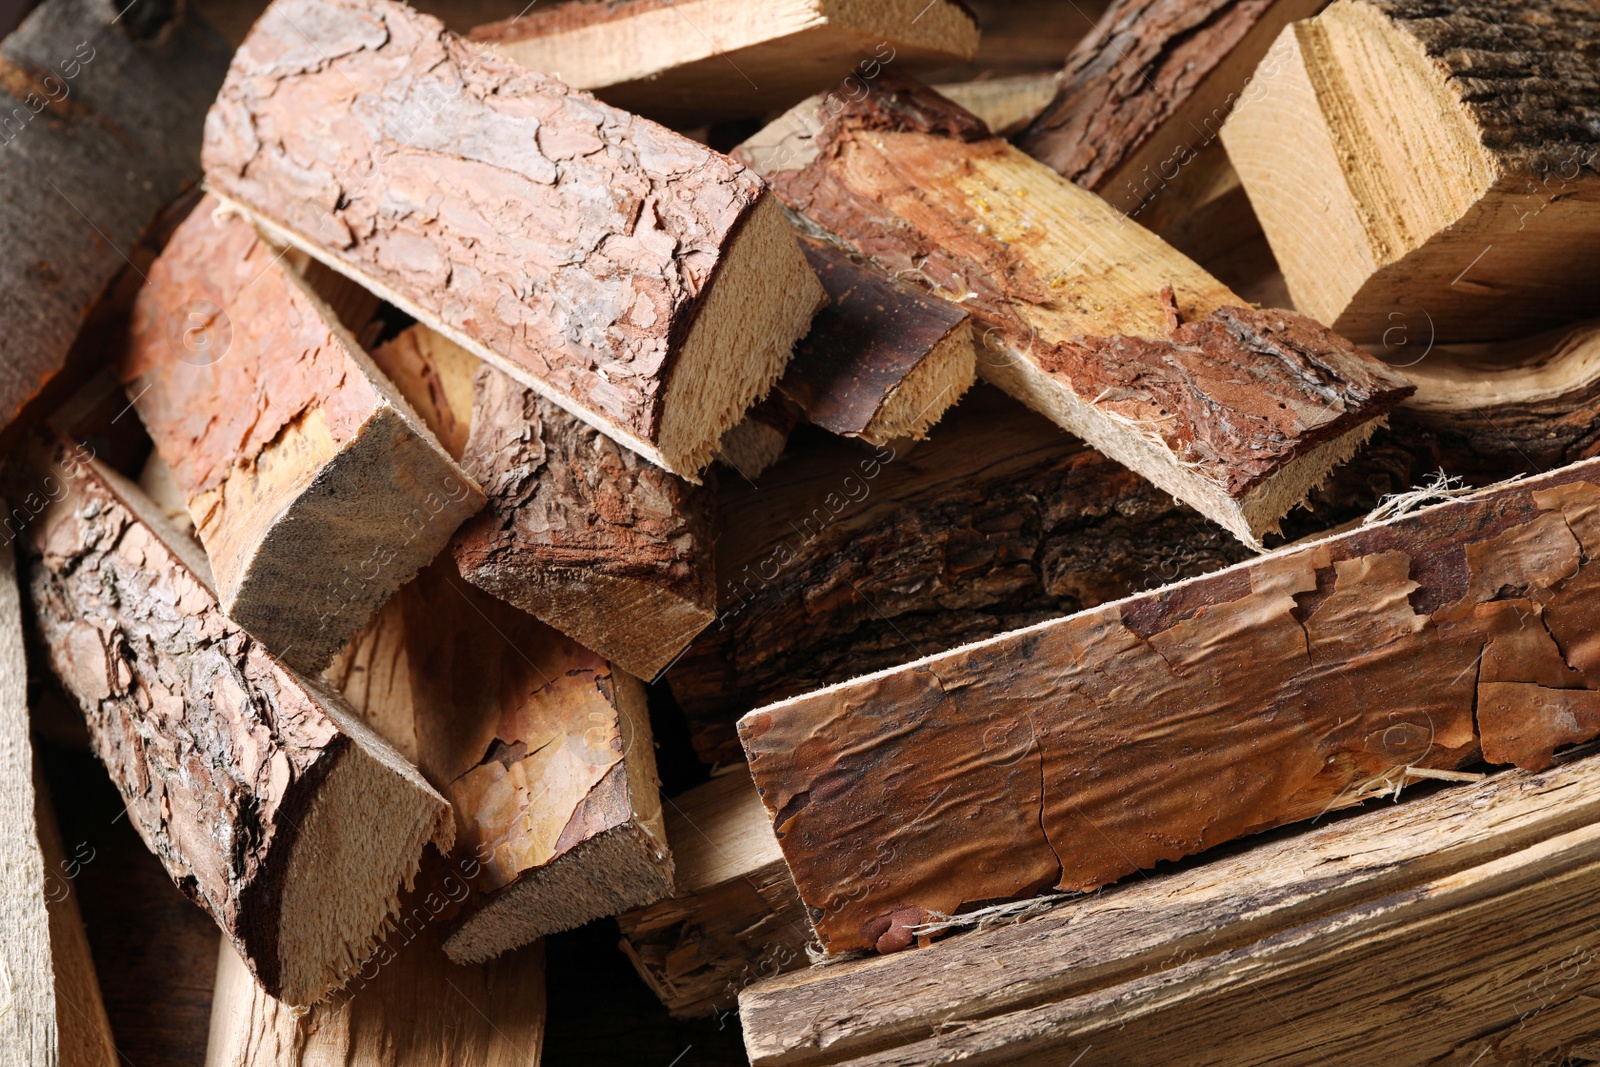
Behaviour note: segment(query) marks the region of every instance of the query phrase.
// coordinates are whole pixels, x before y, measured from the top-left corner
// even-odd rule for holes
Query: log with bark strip
[[[926,949],[813,968],[751,986],[741,996],[741,1020],[751,1062],[761,1067],[850,1065],[884,1067],[970,1061],[1111,1067],[1164,1067],[1175,1062],[1208,1067],[1398,1063],[1454,1067],[1491,1063],[1565,1063],[1600,1052],[1600,993],[1592,967],[1600,946],[1600,913],[1592,888],[1600,874],[1600,760],[1592,753],[1540,774],[1506,772],[1367,811],[1083,897],[1046,900]]]
[[[137,299],[131,347],[120,368],[130,396],[182,494],[207,552],[224,612],[286,663],[305,671],[321,670],[389,595],[442,549],[461,522],[483,505],[483,494],[418,420],[329,309],[240,215],[221,212],[215,198],[206,197],[176,232]]]
[[[860,445],[819,435],[795,445],[788,457],[755,485],[730,477],[722,486],[718,519],[719,618],[664,676],[688,718],[697,753],[709,763],[742,761],[733,722],[745,711],[787,697],[1239,561],[1250,552],[1225,532],[988,385],[981,385],[919,444],[867,451]]]
[[[1023,150],[1159,234],[1183,222],[1199,205],[1216,202],[1218,184],[1236,184],[1218,136],[1226,119],[1250,90],[1250,78],[1282,29],[1292,21],[1316,14],[1326,0],[1117,0],[1068,58],[1055,98],[1017,140]]]
[[[880,0],[867,4],[836,0],[629,0],[600,4],[569,0],[475,28],[470,38],[506,56],[629,111],[688,125],[771,113],[790,106],[829,82],[852,76],[870,80],[887,62],[910,69],[930,69],[972,59],[979,45],[979,25],[957,0]]]
[[[438,334],[417,325],[375,351],[375,358],[485,490],[489,504],[457,532],[451,549],[463,577],[565,633],[638,677],[653,678],[715,617],[709,487],[694,486],[650,464]]]
[[[823,296],[777,204],[754,174],[705,147],[455,38],[439,21],[391,0],[275,0],[240,49],[207,122],[203,157],[209,187],[248,212],[273,237],[306,250],[643,456],[693,481],[709,462],[721,437],[775,381]]]
[[[1600,461],[1590,462],[1273,554],[1227,570],[938,655],[753,712],[740,721],[741,738],[798,887],[828,950],[904,948],[927,917],[1047,888],[1091,890],[1137,871],[1263,829],[1312,817],[1392,788],[1416,769],[1453,769],[1477,758],[1539,769],[1558,747],[1600,734],[1600,668],[1593,590],[1600,568]]]
[[[1356,452],[1410,387],[1401,376],[1318,324],[1290,312],[1247,309],[1221,283],[1102,201],[989,133],[976,118],[921,85],[884,73],[863,98],[822,112],[804,103],[744,144],[736,153],[763,173],[807,228],[950,299],[957,299],[985,330],[979,373],[1254,545],[1333,468]]]
[[[0,335],[0,429],[13,421],[25,405],[64,367],[75,336],[101,295],[129,263],[125,257],[167,204],[199,177],[198,155],[203,111],[222,81],[228,53],[225,45],[210,29],[164,4],[126,11],[111,0],[49,0],[0,45],[0,199],[0,288],[8,293],[8,326]]]
[[[138,487],[65,443],[43,443],[24,477],[51,486],[52,500],[27,529],[31,598],[48,663],[85,712],[96,751],[121,790],[132,823],[181,889],[214,918],[265,988],[292,1004],[308,1004],[338,985],[374,950],[429,842],[448,847],[454,832],[447,803],[332,692],[289,671],[221,613],[198,547],[169,528]]]
[[[1340,0],[1315,19],[1288,27],[1254,79],[1259,89],[1229,118],[1222,135],[1299,308],[1360,342],[1376,342],[1399,324],[1429,321],[1441,342],[1509,338],[1592,311],[1600,286],[1592,271],[1573,268],[1600,253],[1600,84],[1592,57],[1600,37],[1600,10],[1583,0],[1551,0],[1533,5],[1504,0],[1454,7],[1425,0]]]
[[[479,962],[543,936],[658,899],[671,891],[673,866],[663,829],[650,724],[642,685],[587,649],[463,581],[445,556],[397,593],[327,673],[374,730],[393,743],[453,803],[457,851],[472,891],[443,938],[443,949],[457,962]]]

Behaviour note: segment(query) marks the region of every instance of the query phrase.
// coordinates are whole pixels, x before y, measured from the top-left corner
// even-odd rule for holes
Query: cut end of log
[[[717,459],[719,463],[732,469],[748,480],[754,480],[781,458],[787,446],[790,436],[804,416],[803,412],[778,389],[749,410],[743,420],[727,432],[719,447]]]

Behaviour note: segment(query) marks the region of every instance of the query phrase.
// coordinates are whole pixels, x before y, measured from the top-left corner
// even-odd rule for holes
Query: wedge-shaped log
[[[309,1004],[339,984],[373,952],[430,840],[446,849],[454,837],[449,805],[396,753],[366,727],[337,694],[286,669],[222,614],[209,585],[209,570],[194,544],[170,530],[140,489],[114,472],[59,445],[45,448],[45,469],[68,472],[57,497],[27,529],[31,599],[51,667],[83,708],[96,750],[126,799],[130,820],[180,888],[214,918],[266,989],[292,1004]]]
[[[208,198],[185,220],[152,270],[136,305],[133,343],[121,369],[129,394],[184,497],[210,561],[223,610],[284,661],[304,671],[320,670],[384,600],[446,544],[460,522],[482,505],[483,497],[320,301],[240,215],[215,215],[216,201]]]
[[[665,675],[687,717],[697,753],[710,764],[743,760],[734,725],[743,712],[782,699],[1240,561],[1250,550],[1156,488],[991,387],[981,384],[924,441],[907,452],[903,444],[866,452],[858,445],[825,437],[801,443],[756,486],[731,477],[721,486],[718,509],[719,618]]]
[[[1219,182],[1234,181],[1219,136],[1226,119],[1245,97],[1261,90],[1249,86],[1252,74],[1287,23],[1316,14],[1328,0],[1117,0],[1069,55],[1054,99],[1017,140],[1020,148],[1079,185],[1094,192],[1156,233],[1164,232],[1212,197]]]
[[[1600,568],[1600,461],[1589,460],[1552,474],[1270,555],[1244,565],[882,672],[752,713],[740,721],[740,734],[797,884],[828,950],[904,947],[927,916],[1049,888],[1085,890],[1262,829],[1307,818],[1391,788],[1415,769],[1451,769],[1477,757],[1539,769],[1558,746],[1600,735],[1600,622],[1593,592]]]
[[[578,1],[527,9],[515,17],[477,27],[469,36],[506,56],[629,111],[687,125],[772,113],[790,106],[828,83],[857,73],[868,81],[886,62],[912,69],[948,66],[974,58],[980,30],[972,14],[957,0],[885,0],[867,5],[838,0],[628,0],[600,5]]]
[[[1411,387],[1396,373],[1314,322],[1289,312],[1248,309],[1216,279],[1102,201],[988,132],[977,119],[921,85],[884,73],[864,99],[829,107],[819,130],[810,124],[816,104],[803,104],[744,144],[737,153],[769,178],[779,196],[813,228],[884,268],[959,302],[985,330],[979,373],[1254,545],[1335,466],[1352,456]]]
[[[542,944],[483,965],[451,964],[439,947],[437,927],[421,930],[379,966],[376,962],[351,985],[361,988],[301,1011],[270,996],[254,981],[246,965],[225,942],[219,954],[206,1067],[347,1067],[351,1064],[396,1067],[418,1064],[480,1064],[492,1067],[539,1064],[545,1028],[545,970]]]
[[[645,461],[439,334],[417,325],[376,351],[377,360],[453,449],[467,472],[483,486],[489,504],[458,531],[451,546],[462,577],[546,622],[638,677],[653,678],[715,617],[709,490],[689,483]]]
[[[673,866],[664,834],[648,712],[642,685],[569,639],[462,581],[445,557],[397,593],[328,673],[369,724],[413,760],[451,802],[457,817],[456,843],[474,890],[443,942],[445,951],[458,962],[479,962],[543,936],[658,899],[671,891]]]
[[[437,20],[391,0],[275,0],[239,51],[207,123],[203,159],[210,188],[245,207],[274,237],[301,247],[653,462],[692,480],[708,464],[722,435],[776,379],[823,297],[778,206],[754,174],[703,146],[461,41]]]
[[[1506,0],[1448,8],[1422,0],[1340,0],[1315,19],[1288,27],[1255,78],[1259,88],[1225,125],[1222,136],[1299,308],[1360,342],[1376,342],[1401,325],[1420,332],[1426,319],[1442,342],[1509,338],[1593,311],[1600,284],[1592,271],[1574,268],[1600,255],[1600,82],[1592,58],[1600,32],[1600,10],[1582,0],[1525,5]]]
[[[0,429],[14,420],[25,403],[65,366],[73,340],[98,299],[129,262],[124,258],[166,205],[199,177],[199,134],[205,107],[222,83],[228,55],[226,44],[207,27],[166,7],[129,11],[111,0],[48,0],[0,45],[0,151],[6,160],[0,171],[0,286],[8,295],[7,327],[0,335]]]
[[[875,446],[900,438],[920,438],[969,388],[976,377],[976,355],[970,317],[949,302],[927,297],[823,243],[806,243],[806,256],[828,294],[829,304],[817,314],[806,337],[799,344],[777,388],[804,411],[809,421],[833,433],[859,438]]]
[[[1600,1019],[1592,963],[1600,914],[1591,886],[1600,874],[1600,763],[1592,755],[1541,774],[1507,772],[1257,843],[1234,853],[1029,911],[1026,922],[975,929],[921,951],[814,968],[749,987],[741,997],[741,1018],[750,1060],[759,1067],[974,1062],[1140,1067],[1180,1063],[1222,1067],[1391,1062],[1413,1064],[1556,1063],[1600,1049]]]
[[[674,844],[674,891],[668,899],[617,916],[623,937],[621,946],[644,980],[676,1017],[699,1017],[734,1008],[739,992],[751,983],[807,964],[811,930],[761,801],[747,773],[735,769],[666,802],[666,832]]]

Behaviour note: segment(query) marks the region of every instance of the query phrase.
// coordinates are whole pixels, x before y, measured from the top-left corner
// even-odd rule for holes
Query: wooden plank
[[[223,616],[208,583],[208,570],[195,545],[170,530],[138,487],[63,443],[43,446],[31,470],[61,475],[61,491],[27,529],[30,595],[50,666],[84,710],[96,748],[126,800],[130,819],[181,889],[212,916],[268,989],[291,1003],[308,1004],[339,984],[373,951],[429,841],[448,847],[453,834],[448,805],[333,693],[288,671]],[[346,832],[355,819],[363,828],[358,841]]]
[[[471,890],[443,937],[443,949],[456,961],[477,963],[540,937],[661,898],[671,891],[673,865],[662,823],[651,731],[642,685],[591,651],[463,581],[444,557],[399,591],[327,674],[368,723],[401,751],[450,800],[456,815],[456,856]]]
[[[899,444],[869,452],[851,442],[825,438],[800,443],[756,485],[731,477],[721,486],[718,509],[719,618],[664,676],[689,721],[696,751],[708,763],[743,762],[734,722],[750,709],[1197,574],[1248,558],[1249,550],[1219,528],[987,384],[979,386],[916,447]]]
[[[257,234],[249,222],[208,196],[182,224],[154,266],[135,306],[133,336],[120,370],[130,397],[183,495],[209,559],[223,611],[286,663],[304,672],[320,671],[388,596],[445,546],[459,524],[483,505],[483,494],[418,420],[330,310]]]
[[[376,360],[458,456],[489,497],[487,506],[457,532],[451,548],[462,577],[555,627],[638,677],[653,678],[715,617],[709,492],[651,465],[438,334],[418,325],[405,331],[374,353]]]
[[[1542,768],[1556,748],[1600,733],[1600,678],[1588,605],[1596,571],[1587,545],[1600,546],[1600,461],[1593,461],[1262,557],[1255,561],[793,699],[744,716],[739,733],[801,895],[828,950],[904,947],[927,916],[1048,888],[1086,890],[1262,829],[1308,818],[1384,791],[1416,770],[1449,769],[1477,759]]]
[[[1600,135],[1588,119],[1600,103],[1600,82],[1590,56],[1600,35],[1600,11],[1582,0],[1558,0],[1533,6],[1504,2],[1449,9],[1421,0],[1341,0],[1314,20],[1287,27],[1255,78],[1255,89],[1224,126],[1223,141],[1248,191],[1298,308],[1359,341],[1376,342],[1399,321],[1429,316],[1440,342],[1511,338],[1592,312],[1597,290],[1592,272],[1572,268],[1600,253]],[[1420,166],[1437,180],[1417,181]]]
[[[475,28],[469,36],[499,53],[629,111],[679,125],[695,125],[780,111],[839,78],[870,81],[887,62],[916,71],[971,60],[979,47],[979,24],[961,3],[948,0],[883,0],[870,4],[823,0],[627,0],[601,5],[575,0],[523,11],[515,16]]]
[[[245,208],[272,238],[300,247],[658,465],[693,480],[709,462],[721,437],[774,382],[822,297],[778,205],[753,174],[689,140],[459,40],[433,18],[391,0],[275,0],[241,47],[207,123],[203,159],[210,188]]]
[[[811,931],[766,813],[748,773],[735,769],[666,802],[666,831],[674,846],[675,872],[671,897],[617,916],[623,936],[621,946],[645,982],[677,1018],[697,1018],[733,1009],[740,991],[753,982],[806,965]]]
[[[48,0],[0,44],[0,147],[5,162],[0,171],[0,287],[10,295],[9,327],[0,335],[0,429],[10,423],[66,362],[72,342],[97,301],[129,263],[125,257],[167,204],[199,177],[198,153],[203,111],[221,83],[229,51],[205,25],[158,7],[120,19],[121,6],[109,0]]]
[[[751,1061],[757,1065],[981,1062],[1085,1065],[1411,1063],[1561,1062],[1538,1057],[1594,1037],[1595,866],[1600,762],[1591,754],[1540,773],[1510,771],[1257,842],[1251,847],[1076,898],[1044,902],[1026,921],[963,932],[922,951],[816,967],[752,986],[741,996],[741,1014]]]
[[[815,230],[889,271],[960,303],[984,329],[983,376],[1254,545],[1333,468],[1353,454],[1411,387],[1399,375],[1308,319],[1287,312],[1250,310],[1221,283],[1104,202],[989,133],[974,117],[920,85],[886,72],[863,99],[822,110],[804,103],[741,146],[735,153],[769,178],[776,193]]]

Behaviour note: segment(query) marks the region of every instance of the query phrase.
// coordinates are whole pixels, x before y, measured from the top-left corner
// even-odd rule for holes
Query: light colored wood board
[[[1010,136],[1027,127],[1052,100],[1056,94],[1059,78],[1056,72],[1016,75],[934,85],[937,91],[980,118],[991,130],[1002,136]]]
[[[203,157],[210,188],[247,211],[271,239],[306,251],[645,457],[691,480],[710,462],[719,438],[774,381],[822,297],[780,210],[753,175],[699,144],[459,40],[435,19],[388,0],[276,0],[240,49],[208,121]],[[334,57],[310,66],[275,61],[311,47]],[[412,211],[413,196],[451,205],[437,213]],[[309,47],[295,27],[314,28]],[[340,146],[333,156],[318,155],[321,145]]]

